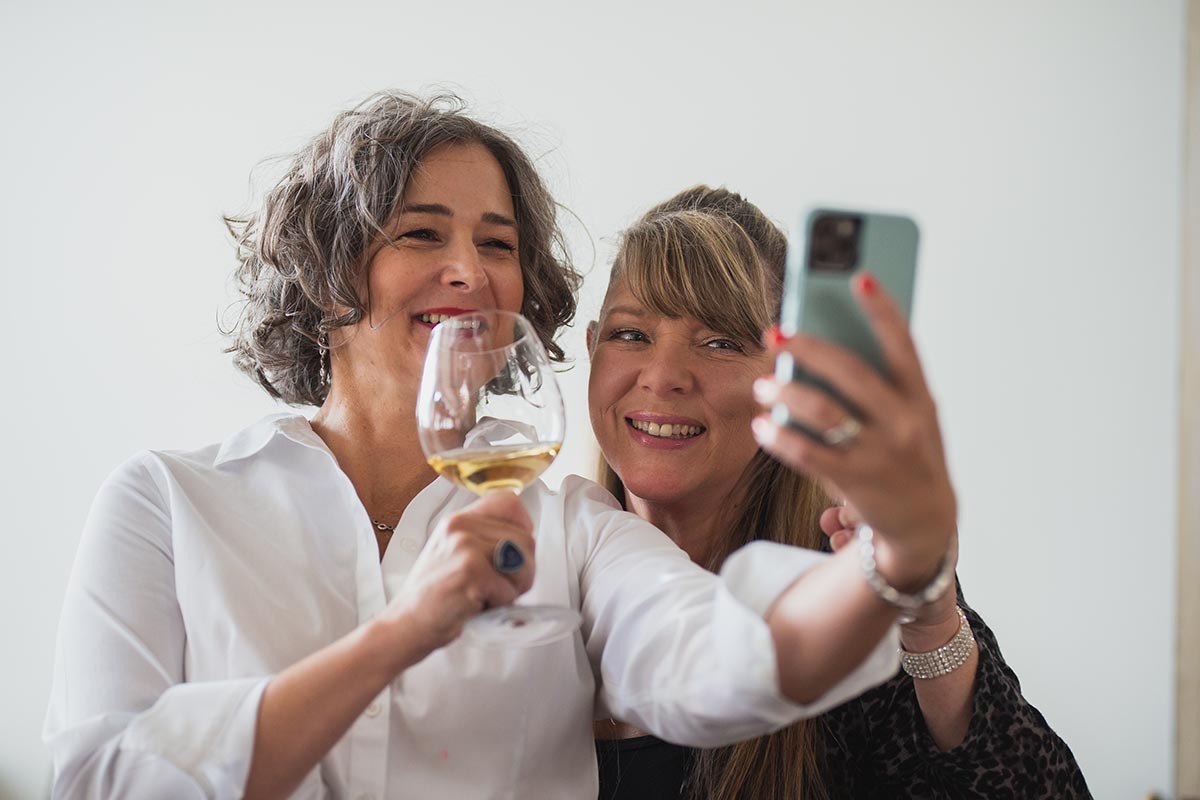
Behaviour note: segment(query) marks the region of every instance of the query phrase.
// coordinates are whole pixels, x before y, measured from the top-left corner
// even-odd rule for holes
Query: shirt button
[[[419,548],[416,542],[409,538],[401,539],[400,545],[403,550],[410,552],[416,552]]]
[[[367,707],[365,711],[366,716],[372,718],[376,717],[381,713],[382,705],[377,699]]]

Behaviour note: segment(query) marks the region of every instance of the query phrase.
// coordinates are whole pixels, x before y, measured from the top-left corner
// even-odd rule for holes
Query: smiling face
[[[621,479],[628,494],[653,503],[674,504],[693,501],[704,504],[729,496],[757,449],[749,424],[759,409],[750,392],[753,379],[770,369],[770,360],[757,341],[728,332],[715,330],[691,316],[671,317],[651,310],[635,296],[625,280],[619,278],[611,287],[598,323],[589,332],[590,361],[589,404],[593,429],[605,458]]]
[[[346,380],[376,382],[388,377],[410,385],[414,395],[432,327],[447,316],[476,309],[520,310],[523,297],[522,271],[518,251],[519,239],[511,192],[500,164],[484,146],[475,144],[436,147],[419,163],[407,183],[401,205],[388,230],[394,243],[382,242],[367,271],[368,316],[352,328],[339,330],[340,338],[334,340],[333,387],[345,386]]]

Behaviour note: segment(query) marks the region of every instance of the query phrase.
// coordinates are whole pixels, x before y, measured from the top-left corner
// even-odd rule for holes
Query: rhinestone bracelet
[[[869,525],[859,524],[857,531],[860,559],[866,581],[879,597],[889,604],[906,612],[913,612],[940,598],[953,586],[955,574],[954,565],[949,557],[944,557],[938,573],[930,582],[918,592],[904,594],[892,586],[878,573],[873,540],[873,530]]]
[[[963,665],[969,657],[975,644],[975,638],[965,615],[961,607],[956,607],[960,620],[960,626],[954,637],[946,644],[934,650],[920,653],[913,653],[900,649],[900,665],[906,673],[916,679],[932,679],[948,674]]]

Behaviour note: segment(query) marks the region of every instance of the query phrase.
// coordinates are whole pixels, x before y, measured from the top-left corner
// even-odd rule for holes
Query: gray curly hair
[[[226,217],[225,222],[236,243],[239,265],[234,274],[244,306],[229,334],[234,363],[273,396],[293,405],[322,405],[328,391],[324,342],[332,329],[356,324],[368,313],[367,300],[360,296],[368,264],[379,248],[392,243],[385,229],[397,210],[412,171],[431,150],[447,144],[482,144],[502,166],[512,196],[518,230],[524,290],[522,313],[531,321],[554,361],[564,361],[563,349],[553,340],[559,329],[573,319],[581,277],[571,264],[556,214],[558,208],[529,157],[509,135],[467,116],[465,103],[455,95],[441,94],[425,98],[405,93],[384,91],[336,117],[331,126],[293,155],[286,173],[255,212],[239,217]]]

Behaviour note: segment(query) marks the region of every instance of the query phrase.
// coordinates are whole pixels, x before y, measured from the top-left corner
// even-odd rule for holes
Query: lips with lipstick
[[[701,425],[651,421],[642,419],[627,418],[626,422],[636,430],[657,438],[674,439],[688,439],[693,438],[705,432],[706,428]]]

